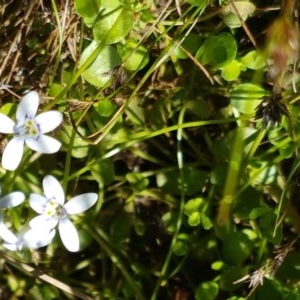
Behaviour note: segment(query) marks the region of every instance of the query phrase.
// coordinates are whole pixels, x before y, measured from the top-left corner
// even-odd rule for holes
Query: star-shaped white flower
[[[27,228],[25,230],[21,231],[21,233],[17,236],[15,236],[15,241],[13,242],[7,242],[3,243],[3,246],[7,249],[13,251],[20,251],[24,249],[36,249],[49,245],[52,241],[55,235],[55,228],[50,231],[45,231],[37,229]]]
[[[39,104],[39,94],[35,91],[31,91],[23,97],[17,108],[16,115],[16,122],[0,112],[0,133],[13,134],[13,138],[8,143],[4,150],[2,158],[2,167],[8,170],[15,170],[21,162],[24,147],[24,143],[33,150],[42,153],[54,153],[58,151],[61,145],[61,143],[55,139],[44,134],[56,128],[62,122],[63,118],[62,113],[58,111],[50,111],[42,113],[36,116]]]
[[[21,192],[17,191],[9,194],[1,198],[0,199],[0,209],[8,208],[12,208],[17,206],[21,204],[24,200],[26,196]],[[5,242],[9,243],[13,243],[17,242],[17,238],[10,229],[9,230],[5,224],[2,213],[0,213],[0,236]]]
[[[76,196],[71,199],[65,204],[65,195],[61,185],[53,176],[47,175],[43,180],[43,184],[44,196],[32,193],[29,198],[29,203],[32,209],[39,213],[40,215],[32,219],[29,224],[31,228],[49,232],[58,225],[58,229],[62,242],[69,251],[74,252],[79,251],[79,237],[76,228],[69,219],[69,215],[81,213],[85,211],[94,205],[98,199],[98,195],[95,193],[87,193]]]

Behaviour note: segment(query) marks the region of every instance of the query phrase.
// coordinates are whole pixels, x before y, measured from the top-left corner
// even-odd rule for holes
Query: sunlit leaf
[[[78,14],[83,18],[86,25],[90,27],[94,22],[99,12],[101,3],[101,0],[75,0],[75,7]]]
[[[222,69],[221,76],[227,81],[231,81],[235,80],[239,77],[241,70],[240,64],[238,61],[234,60],[230,63],[225,65]]]
[[[107,8],[102,6],[103,9],[101,13],[101,18],[95,24],[93,28],[93,34],[96,41],[102,42],[106,44],[111,44],[116,43],[122,40],[131,30],[133,26],[133,13],[120,3],[117,7]]]
[[[113,78],[114,73],[113,72],[114,68],[122,63],[122,61],[119,55],[115,49],[111,46],[105,46],[100,52],[96,58],[87,68],[82,74],[83,78],[90,83],[96,86],[101,87],[107,85],[109,81]],[[97,42],[93,41],[83,52],[79,62],[79,67],[81,67],[89,58],[92,53],[96,50],[98,46]]]
[[[241,58],[241,63],[245,65],[248,68],[253,70],[257,70],[263,68],[265,64],[265,61],[263,57],[257,50],[255,50],[248,52],[246,55]]]
[[[231,93],[231,104],[240,112],[246,114],[254,114],[256,109],[257,105],[261,103],[263,97],[267,95],[267,92],[261,87],[257,85],[250,83],[242,83],[244,84],[240,84],[233,89]]]
[[[222,18],[224,23],[230,28],[234,28],[241,27],[242,25],[240,19],[240,17],[243,21],[247,20],[247,18],[253,14],[256,8],[254,4],[249,1],[234,1],[235,9],[231,3],[230,3],[222,8]],[[238,15],[236,11],[236,9],[238,11]]]
[[[106,117],[111,116],[114,111],[115,111],[115,107],[111,101],[109,99],[105,98],[104,99],[98,102],[94,105],[95,109],[99,114],[101,116]]]

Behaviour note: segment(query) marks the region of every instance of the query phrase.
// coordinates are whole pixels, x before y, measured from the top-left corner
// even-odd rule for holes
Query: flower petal
[[[7,228],[3,221],[3,217],[1,213],[0,216],[0,236],[5,242],[10,243],[16,243],[18,239],[14,233],[13,235],[13,232]]]
[[[0,208],[8,208],[15,207],[22,203],[25,199],[25,195],[21,192],[17,191],[15,192],[13,192],[1,198],[0,199]]]
[[[37,92],[36,91],[32,91],[23,96],[17,108],[16,114],[17,122],[24,122],[26,117],[33,118],[34,118],[37,112],[39,104],[39,96]]]
[[[59,221],[59,223],[58,228],[61,239],[65,247],[71,252],[75,252],[79,251],[79,237],[76,228],[68,218],[64,218]]]
[[[2,245],[3,247],[11,251],[17,251],[19,250],[18,245],[17,243],[8,243],[4,242]]]
[[[63,205],[65,201],[65,195],[61,185],[56,178],[50,175],[48,175],[44,177],[43,182],[43,187],[44,193],[47,199],[55,202],[61,205]]]
[[[13,133],[14,131],[15,122],[11,119],[5,115],[1,113],[0,114],[0,132],[6,134]]]
[[[29,204],[32,209],[36,212],[40,214],[43,214],[46,204],[48,200],[43,196],[38,194],[32,193],[29,197]]]
[[[32,229],[32,228],[25,232],[25,233],[23,237],[23,247],[21,248],[37,249],[45,246],[51,243],[55,235],[55,229],[54,229],[50,231],[46,231],[37,229]]]
[[[58,220],[54,218],[47,218],[43,215],[39,215],[30,220],[29,225],[32,229],[37,229],[41,231],[45,231],[47,232],[57,226]]]
[[[25,141],[28,147],[37,152],[49,154],[57,152],[61,146],[61,143],[55,139],[51,137],[45,135],[41,135],[38,139],[35,139],[31,137],[30,138],[26,138]]]
[[[42,113],[37,116],[36,116],[35,120],[39,126],[40,129],[42,133],[46,133],[54,129],[60,125],[63,119],[63,116],[61,112],[57,111],[48,111],[43,113]]]
[[[24,146],[24,139],[19,137],[14,137],[13,139],[9,141],[4,150],[2,157],[2,165],[4,169],[10,170],[12,171],[16,169],[20,163],[22,158]]]
[[[77,214],[85,211],[95,204],[98,198],[98,195],[95,193],[86,193],[74,197],[65,204],[64,207],[67,213],[70,214]]]

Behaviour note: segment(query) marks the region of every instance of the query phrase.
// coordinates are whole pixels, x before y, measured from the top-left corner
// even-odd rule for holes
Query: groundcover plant
[[[86,0],[16,1],[8,0],[0,4],[0,92],[1,96],[0,115],[0,211],[0,299],[194,299],[198,300],[287,299],[300,299],[300,221],[299,196],[300,186],[299,131],[299,40],[298,1],[294,0],[175,0]]]

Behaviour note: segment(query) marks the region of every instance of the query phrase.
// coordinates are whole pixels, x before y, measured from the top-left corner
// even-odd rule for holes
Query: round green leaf
[[[239,264],[240,263],[247,259],[251,253],[253,248],[253,243],[246,234],[242,233],[243,232],[239,232],[231,235],[226,238],[223,242],[222,249],[222,253],[225,261],[233,265]]]
[[[164,223],[165,227],[166,228],[168,232],[173,232],[175,231],[177,227],[178,218],[178,214],[179,213],[171,211],[173,212],[168,212],[163,215],[162,218],[162,222]]]
[[[243,58],[242,56],[241,62],[244,66],[248,68],[253,70],[257,70],[263,68],[265,64],[265,62],[262,56],[257,50],[255,50],[248,52]]]
[[[131,221],[130,216],[123,214],[125,215],[118,215],[110,226],[110,235],[113,242],[118,245],[119,244],[126,241],[126,239],[128,239],[130,232],[132,224]]]
[[[241,22],[239,17],[240,17],[241,17],[244,22],[251,14],[253,14],[256,8],[255,5],[248,1],[236,1],[234,2],[235,6],[236,10],[234,9],[233,5],[231,3],[222,8],[222,18],[224,23],[230,28],[237,28],[242,26]],[[237,9],[238,13],[239,11],[239,16],[235,13]]]
[[[237,53],[237,46],[236,42],[234,38],[230,33],[224,32],[217,36],[209,37],[205,42],[203,46],[197,51],[196,56],[202,64],[207,64],[209,63],[217,67],[222,67],[226,65],[231,63],[235,58]]]
[[[111,44],[116,43],[123,39],[132,29],[133,25],[133,17],[132,12],[127,9],[120,4],[120,6],[116,8],[112,9],[105,9],[103,10],[101,19],[94,25],[93,30],[94,39],[97,41],[102,42],[106,44]]]
[[[101,0],[75,0],[75,7],[77,12],[81,17],[86,18],[95,18],[97,15],[99,11],[101,3]]]
[[[112,72],[114,68],[122,63],[122,61],[117,51],[111,46],[105,46],[100,52],[96,58],[87,68],[82,74],[83,78],[90,83],[96,86],[101,87],[107,85],[110,80],[113,76],[113,72]],[[98,46],[97,42],[93,41],[83,52],[79,62],[79,68],[88,60],[91,54],[95,51]]]
[[[135,71],[140,70],[146,66],[149,61],[149,55],[148,50],[144,46],[138,45],[138,42],[133,40],[128,40],[125,45],[119,45],[118,50],[124,62],[124,68],[130,71]]]
[[[195,54],[199,48],[201,44],[201,39],[199,34],[191,33],[190,33],[181,44],[181,47],[185,49],[192,54]],[[174,49],[174,53],[178,59],[184,59],[188,58],[188,57],[182,49],[179,46]]]
[[[202,206],[204,199],[199,197],[199,198],[192,199],[187,202],[184,207],[184,213],[189,216],[193,214],[194,212],[198,212],[200,209],[201,204]]]
[[[108,117],[114,112],[115,108],[115,107],[111,101],[108,99],[106,98],[96,104],[94,106],[96,110],[99,114],[99,115],[104,117]]]
[[[262,98],[267,94],[265,90],[261,87],[257,85],[249,83],[243,83],[245,84],[241,84],[234,88],[231,94],[231,104],[240,112],[246,114],[254,114],[257,106],[261,101]]]
[[[189,235],[185,233],[180,233],[178,236],[176,241],[173,247],[172,246],[172,251],[173,251],[175,255],[180,256],[186,255],[187,251],[188,252],[190,245],[190,239],[191,239],[190,235]]]
[[[195,295],[195,299],[197,300],[201,300],[203,299],[208,300],[212,300],[216,298],[218,294],[219,288],[218,289],[218,284],[214,282],[203,282],[196,288]]]
[[[189,216],[188,221],[189,225],[191,226],[195,226],[199,225],[201,220],[200,215],[200,213],[198,212],[194,212]]]
[[[240,63],[236,60],[234,60],[230,63],[225,65],[222,69],[222,71],[221,76],[227,81],[231,81],[236,80],[239,76],[241,70],[240,67]]]

